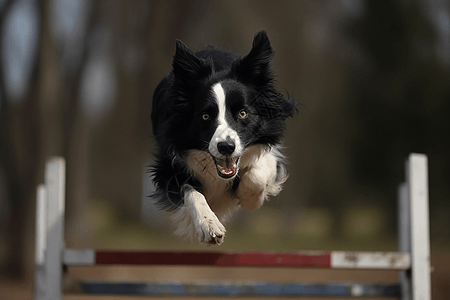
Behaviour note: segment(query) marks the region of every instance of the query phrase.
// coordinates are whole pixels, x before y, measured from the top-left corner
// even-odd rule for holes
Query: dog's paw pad
[[[224,241],[224,235],[216,235],[218,236],[213,236],[211,240],[207,241],[207,244],[210,245],[219,245],[223,243]]]

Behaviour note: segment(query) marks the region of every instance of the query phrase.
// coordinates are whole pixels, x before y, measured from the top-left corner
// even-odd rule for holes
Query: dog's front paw
[[[201,218],[201,220],[196,228],[196,233],[199,243],[205,243],[211,245],[217,244],[218,245],[222,244],[224,240],[226,230],[225,228],[215,215],[209,216],[206,215]]]

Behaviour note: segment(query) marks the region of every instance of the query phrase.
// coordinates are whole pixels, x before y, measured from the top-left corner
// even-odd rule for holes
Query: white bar
[[[37,189],[36,210],[36,218],[35,241],[35,259],[34,282],[34,289],[33,293],[34,297],[34,300],[42,300],[46,299],[46,287],[47,289],[46,281],[45,262],[46,240],[46,234],[47,232],[46,227],[47,223],[46,220],[47,198],[46,188],[45,185],[39,185]]]
[[[397,195],[398,205],[397,209],[398,221],[398,249],[400,252],[411,253],[411,238],[410,231],[411,227],[410,216],[410,201],[408,193],[408,188],[407,183],[403,183],[399,186]],[[399,280],[401,292],[401,300],[411,300],[411,273],[405,270],[399,271]]]
[[[360,269],[380,269],[403,270],[408,270],[411,266],[410,256],[408,253],[394,252],[365,252],[343,251],[331,251],[331,268],[338,268],[347,269],[351,268]]]
[[[62,249],[64,248],[63,237],[64,228],[65,196],[65,162],[63,158],[54,157],[46,164],[45,177],[45,182],[47,190],[48,203],[47,210],[47,246],[45,258],[46,264],[45,268],[47,279],[47,296],[46,300],[58,300],[62,299]]]
[[[411,154],[409,157],[407,181],[408,181],[409,193],[411,203],[411,241],[412,275],[412,291],[413,300],[431,300],[430,256],[429,218],[428,189],[428,176],[427,159],[426,155],[420,154]]]
[[[64,264],[69,265],[95,265],[95,250],[91,249],[66,249],[63,254],[63,260]]]

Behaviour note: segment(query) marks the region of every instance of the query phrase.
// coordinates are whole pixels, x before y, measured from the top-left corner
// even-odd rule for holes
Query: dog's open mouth
[[[237,174],[238,170],[238,165],[240,158],[241,157],[227,157],[224,159],[219,159],[213,156],[212,155],[215,164],[218,175],[223,178],[231,178],[235,176]]]

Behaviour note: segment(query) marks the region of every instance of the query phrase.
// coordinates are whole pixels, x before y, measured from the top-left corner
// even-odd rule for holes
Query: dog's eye
[[[247,118],[248,116],[248,114],[246,110],[240,110],[239,115],[240,118],[243,119]]]
[[[210,119],[210,116],[209,115],[205,113],[205,114],[202,115],[202,119],[206,121]]]

